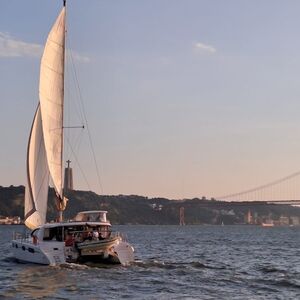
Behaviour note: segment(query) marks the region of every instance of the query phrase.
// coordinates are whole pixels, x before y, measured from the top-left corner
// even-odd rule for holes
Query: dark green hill
[[[133,195],[120,195],[114,196],[102,195],[98,195],[92,192],[82,191],[72,191],[68,196],[69,200],[67,208],[64,215],[66,219],[70,219],[74,217],[77,212],[87,210],[108,210],[110,221],[114,224],[179,224],[179,211],[180,207],[184,207],[185,211],[185,220],[186,224],[240,224],[245,223],[245,216],[249,210],[257,222],[261,222],[270,216],[274,220],[279,220],[280,216],[300,218],[300,208],[287,205],[276,205],[264,204],[257,202],[223,202],[219,201],[202,199],[170,200],[163,198],[151,198]],[[18,216],[23,217],[24,205],[24,186],[0,187],[0,215],[5,216]],[[53,189],[49,189],[49,196],[48,221],[56,219],[55,197]]]

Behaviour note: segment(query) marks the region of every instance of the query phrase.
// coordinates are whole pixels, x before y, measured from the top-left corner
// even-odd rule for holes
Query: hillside
[[[223,202],[219,201],[202,199],[172,200],[161,198],[150,198],[133,195],[117,195],[119,196],[98,195],[92,192],[82,191],[74,191],[68,195],[69,200],[67,209],[64,214],[65,218],[69,219],[74,217],[78,211],[89,210],[108,210],[110,221],[114,224],[179,224],[179,211],[180,207],[184,207],[185,211],[185,224],[241,224],[245,223],[245,216],[249,210],[256,218],[260,222],[270,217],[274,220],[278,220],[281,216],[286,217],[293,217],[300,218],[300,208],[287,205],[264,204],[257,202],[248,203],[246,202]],[[18,216],[23,217],[24,203],[24,186],[12,186],[8,187],[0,187],[0,215],[5,216]],[[49,195],[49,207],[47,217],[48,221],[56,219],[56,215],[54,191],[50,188]]]

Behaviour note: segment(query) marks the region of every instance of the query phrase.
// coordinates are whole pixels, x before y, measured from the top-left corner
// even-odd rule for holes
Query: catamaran
[[[90,261],[128,264],[134,260],[134,249],[121,234],[112,232],[110,223],[107,219],[107,211],[93,211],[79,212],[73,221],[63,221],[63,213],[67,204],[67,200],[64,194],[63,183],[63,143],[64,89],[65,45],[66,1],[63,1],[63,7],[54,24],[48,36],[42,57],[40,68],[39,101],[34,117],[29,138],[27,152],[27,182],[25,192],[25,226],[33,231],[29,236],[23,236],[16,234],[12,242],[12,247],[15,258],[20,261],[50,265],[62,264],[68,262],[74,263]],[[46,223],[46,219],[49,183],[50,179],[55,189],[58,214],[58,222],[52,223]]]

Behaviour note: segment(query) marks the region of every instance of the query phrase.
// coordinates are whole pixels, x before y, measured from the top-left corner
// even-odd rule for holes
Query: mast
[[[63,84],[62,89],[63,87],[62,94],[62,126],[61,143],[62,147],[61,156],[61,165],[63,165],[63,161],[64,135],[64,129],[63,131],[64,125],[63,127],[64,121],[64,107],[65,87],[65,55],[66,35],[66,26],[64,21],[64,31],[63,52],[63,63],[62,70],[63,70],[62,74],[63,80]],[[58,220],[60,222],[64,221],[63,220],[63,211],[65,210],[66,206],[66,200],[64,196],[63,181],[61,181],[60,193],[57,197]],[[63,6],[66,11],[66,0],[63,0]],[[61,170],[61,178],[63,178],[63,167]]]

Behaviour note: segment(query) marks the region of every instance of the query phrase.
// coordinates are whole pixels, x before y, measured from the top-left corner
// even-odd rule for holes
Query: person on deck
[[[96,230],[94,230],[93,233],[93,240],[99,240],[99,232]]]
[[[69,247],[74,245],[74,238],[72,234],[67,234],[65,241],[65,246]]]

